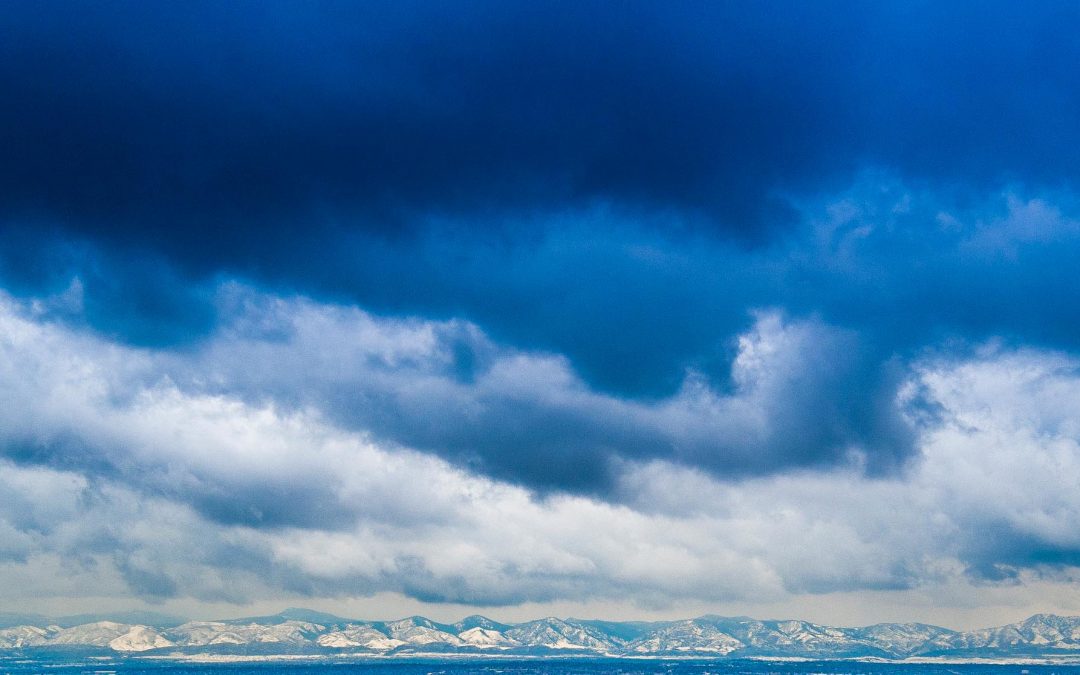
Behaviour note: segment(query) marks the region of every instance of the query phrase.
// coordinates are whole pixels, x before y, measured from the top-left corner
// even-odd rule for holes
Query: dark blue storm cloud
[[[849,445],[868,450],[871,467],[899,467],[913,442],[894,408],[898,363],[944,340],[976,341],[993,336],[1075,350],[1080,290],[1072,266],[1080,247],[1073,232],[979,243],[971,228],[949,229],[942,212],[970,223],[1040,217],[1009,206],[1001,191],[1060,196],[1056,223],[1069,221],[1080,163],[1080,45],[1072,38],[1080,8],[1069,3],[599,3],[33,3],[9,2],[0,7],[0,270],[5,288],[21,296],[60,291],[77,276],[85,295],[76,320],[136,345],[194,345],[223,323],[213,292],[223,278],[395,315],[468,319],[501,344],[566,355],[590,388],[624,398],[652,402],[677,392],[689,368],[704,374],[718,391],[730,390],[735,337],[752,328],[754,309],[772,308],[840,330],[845,348],[807,357],[832,360],[770,409],[773,431],[760,459],[718,461],[729,445],[679,456],[667,438],[603,427],[568,413],[506,404],[500,423],[433,431],[399,411],[339,413],[390,439],[456,458],[478,453],[484,471],[534,486],[603,491],[611,458],[669,457],[732,475],[841,462]],[[870,210],[837,219],[827,238],[814,222],[831,196],[848,195]],[[465,340],[458,347],[455,376],[467,381],[485,366]],[[896,210],[898,188],[918,195],[913,207]],[[556,446],[569,455],[552,463]]]

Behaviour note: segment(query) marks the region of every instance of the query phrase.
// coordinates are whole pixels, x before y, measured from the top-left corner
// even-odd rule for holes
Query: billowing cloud
[[[83,334],[7,298],[3,304],[4,436],[1,526],[7,533],[0,574],[21,581],[6,593],[81,594],[73,587],[92,578],[94,593],[236,601],[285,594],[327,597],[393,591],[426,601],[498,605],[534,601],[628,598],[649,606],[693,598],[719,601],[781,599],[795,593],[914,588],[950,582],[1011,583],[1022,578],[1072,578],[1080,548],[1074,526],[1080,507],[1071,479],[1080,460],[1080,435],[1067,404],[1080,384],[1080,364],[1064,354],[987,345],[966,357],[927,356],[912,364],[899,388],[898,412],[914,430],[915,455],[888,476],[868,475],[856,449],[830,471],[813,463],[732,482],[723,465],[738,466],[746,457],[705,458],[689,450],[705,436],[736,435],[768,457],[769,422],[818,353],[808,347],[846,349],[848,337],[818,323],[793,323],[764,312],[740,342],[731,395],[705,391],[692,378],[673,398],[650,405],[618,401],[588,390],[558,357],[509,351],[464,323],[382,319],[351,309],[261,295],[231,284],[221,294],[250,305],[236,322],[197,351],[139,350]],[[514,392],[521,406],[562,406],[568,400],[589,425],[611,417],[674,440],[674,452],[615,452],[606,497],[543,494],[473,472],[460,457],[441,459],[384,439],[389,432],[357,411],[376,407],[425,418],[436,430],[452,410],[466,419]],[[462,379],[453,344],[464,337],[484,348],[473,376]],[[60,565],[69,582],[45,589]],[[553,452],[539,451],[555,468],[563,459]]]
[[[663,237],[604,212],[545,230],[533,243],[471,249],[472,238],[436,252],[434,237],[409,261],[410,247],[377,249],[377,267],[360,271],[390,287],[413,282],[443,299],[419,304],[420,313],[367,313],[352,303],[294,299],[244,284],[186,283],[148,260],[129,267],[91,248],[67,244],[70,275],[46,309],[54,316],[130,343],[130,324],[145,334],[170,325],[153,303],[126,305],[110,288],[167,289],[167,302],[212,330],[180,351],[195,356],[172,377],[223,378],[218,393],[274,397],[291,405],[314,405],[342,426],[371,432],[380,440],[428,451],[494,476],[534,487],[596,493],[609,492],[619,459],[669,459],[733,477],[859,461],[875,474],[896,470],[912,453],[912,430],[896,411],[897,388],[907,364],[927,348],[950,342],[959,349],[994,337],[1072,351],[1080,292],[1068,258],[1080,242],[1069,196],[1025,197],[1011,191],[968,207],[945,210],[939,192],[915,191],[887,176],[869,174],[844,193],[801,204],[802,225],[785,243],[749,252],[721,243]],[[438,304],[454,296],[473,309],[439,318]],[[484,269],[500,271],[499,284],[493,284]],[[308,372],[302,388],[294,390],[299,371]]]
[[[517,351],[490,341],[476,326],[460,321],[380,319],[354,308],[319,305],[303,299],[283,300],[229,284],[220,293],[231,317],[220,333],[197,348],[154,358],[151,353],[80,338],[103,358],[78,366],[108,371],[115,385],[107,391],[86,381],[69,382],[72,365],[51,355],[78,352],[79,338],[9,316],[8,343],[18,357],[11,359],[13,381],[29,366],[38,375],[22,381],[19,400],[42,402],[71,394],[76,399],[56,401],[55,417],[41,419],[51,408],[26,414],[13,406],[7,413],[13,438],[26,438],[24,453],[111,471],[125,464],[110,458],[110,447],[138,448],[149,463],[159,462],[152,439],[167,418],[190,458],[205,457],[207,472],[230,472],[233,466],[215,467],[223,446],[259,427],[267,418],[238,411],[232,397],[296,415],[296,434],[306,434],[315,414],[388,444],[425,450],[481,473],[538,489],[610,494],[625,463],[662,458],[730,478],[799,468],[857,464],[872,471],[895,470],[911,451],[912,432],[886,390],[851,404],[837,402],[840,389],[866,389],[858,380],[870,369],[858,360],[858,336],[814,321],[789,321],[773,310],[758,313],[753,328],[738,340],[729,391],[717,391],[705,376],[689,370],[680,389],[670,397],[650,402],[625,400],[591,390],[560,355]],[[220,501],[221,517],[243,520],[246,508],[270,520],[293,517],[291,502],[317,499],[326,483],[334,483],[333,469],[323,474],[313,467],[295,473],[270,504],[242,506],[235,485],[205,498]],[[200,396],[203,416],[234,420],[235,433],[223,439],[216,424],[203,428],[175,407],[180,394]],[[277,446],[266,446],[251,456],[252,468],[229,479],[265,486],[273,481],[260,472],[273,466]],[[111,419],[97,410],[103,399],[128,401],[121,417]],[[156,473],[164,483],[201,485],[202,476]],[[327,503],[322,518],[334,518],[334,507]]]

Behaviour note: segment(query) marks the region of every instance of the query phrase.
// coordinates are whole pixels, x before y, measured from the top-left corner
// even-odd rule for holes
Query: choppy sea
[[[258,662],[198,663],[122,658],[47,659],[11,657],[0,657],[0,675],[36,673],[95,675],[123,674],[184,675],[214,674],[227,675],[312,675],[316,673],[386,675],[538,675],[545,674],[568,675],[834,675],[1080,675],[1080,665],[976,664],[926,664],[843,661],[800,662],[683,660],[569,659],[565,658],[508,660],[461,660],[411,659],[407,661],[353,661],[325,660],[294,662]]]

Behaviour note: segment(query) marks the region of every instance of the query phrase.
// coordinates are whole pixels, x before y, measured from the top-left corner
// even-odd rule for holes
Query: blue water
[[[120,658],[51,660],[1,657],[0,674],[55,673],[59,674],[102,675],[112,673],[127,675],[190,675],[209,674],[232,675],[313,675],[317,673],[385,675],[537,675],[550,673],[557,675],[600,675],[609,673],[619,675],[1080,675],[1080,665],[901,664],[846,662],[774,662],[752,661],[571,659],[557,658],[545,659],[453,660],[420,659],[405,661],[356,661],[344,662],[333,660],[297,663],[245,663],[199,664],[152,661]]]

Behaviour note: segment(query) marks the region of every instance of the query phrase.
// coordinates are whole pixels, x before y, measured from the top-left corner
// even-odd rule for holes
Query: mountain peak
[[[474,614],[466,617],[451,625],[459,632],[476,628],[488,630],[505,631],[509,626],[486,617],[478,614]]]

